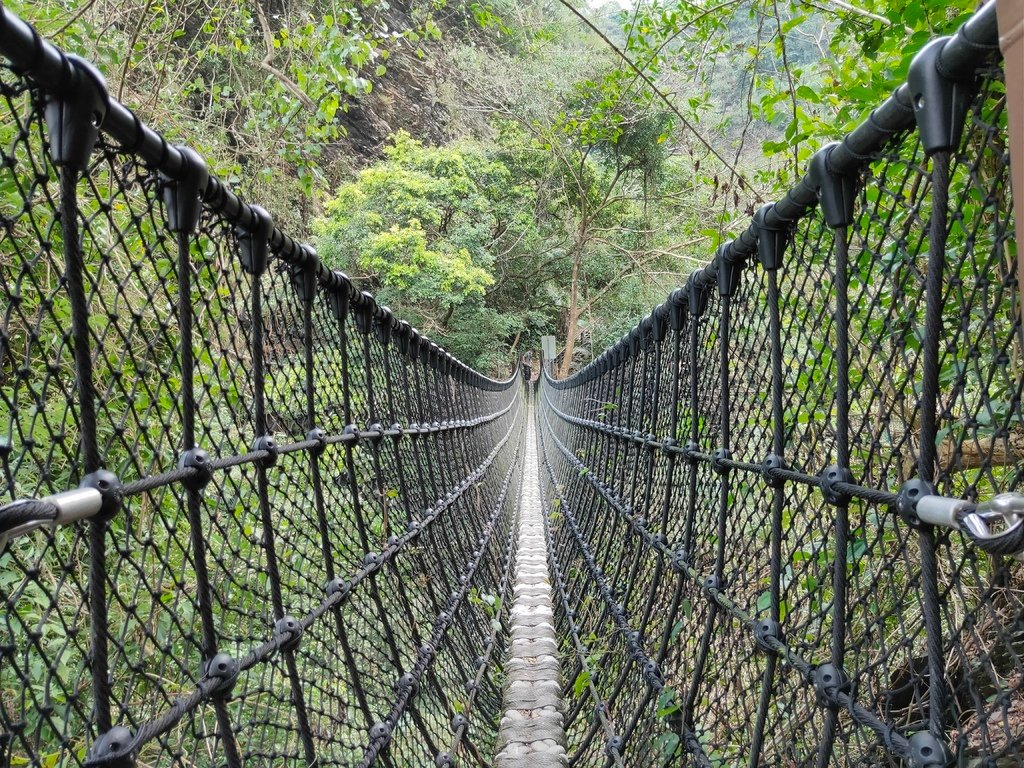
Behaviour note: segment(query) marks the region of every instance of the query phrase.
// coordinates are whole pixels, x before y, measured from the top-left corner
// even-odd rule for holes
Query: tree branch
[[[668,97],[665,93],[658,88],[647,74],[642,71],[612,40],[589,20],[567,0],[557,0],[581,21],[627,64],[678,118],[705,149],[717,159],[739,182],[741,186],[752,192],[758,202],[764,202],[759,193],[732,164],[715,149],[711,144],[681,112]]]
[[[274,43],[274,37],[265,14],[258,0],[254,4],[267,53],[259,64],[260,68],[274,76],[284,88],[299,100],[307,109],[316,110],[318,105],[293,81],[282,71],[272,65],[275,54]]]

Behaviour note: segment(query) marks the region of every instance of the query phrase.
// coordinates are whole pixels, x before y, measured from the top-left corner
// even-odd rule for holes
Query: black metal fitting
[[[101,498],[101,504],[99,512],[92,518],[100,522],[106,522],[116,516],[123,506],[123,498],[121,494],[122,484],[119,478],[109,470],[101,469],[82,477],[79,488],[92,488],[100,492]]]
[[[448,752],[440,752],[434,759],[435,768],[452,768],[455,764],[452,755]]]
[[[673,330],[678,331],[683,328],[685,321],[684,307],[688,306],[687,290],[680,288],[673,291],[669,298],[669,319],[670,325]]]
[[[319,258],[315,250],[304,244],[301,248],[304,257],[297,263],[291,264],[289,270],[293,286],[300,300],[307,303],[312,302],[316,296],[317,280],[320,264]]]
[[[414,691],[418,686],[418,682],[416,676],[409,672],[406,672],[399,677],[395,684],[396,691]]]
[[[308,432],[306,437],[307,441],[314,441],[318,444],[309,449],[310,453],[318,455],[322,453],[326,449],[327,443],[327,437],[324,430],[317,428],[313,428]]]
[[[382,741],[390,737],[392,729],[391,725],[383,720],[374,724],[369,730],[369,736],[372,741]]]
[[[300,622],[289,614],[276,621],[274,629],[274,639],[279,641],[279,650],[288,652],[296,650],[300,643],[303,631]]]
[[[380,343],[386,348],[390,343],[394,329],[393,315],[387,306],[377,308],[375,327],[377,337]]]
[[[732,241],[719,246],[716,253],[717,265],[717,276],[719,295],[723,297],[729,297],[734,294],[739,284],[742,273],[743,259],[732,255]]]
[[[417,329],[411,326],[408,332],[409,342],[408,355],[410,359],[415,360],[419,355],[419,348],[421,337]]]
[[[654,687],[660,687],[664,685],[664,677],[658,665],[653,660],[649,660],[643,663],[643,675],[648,684]]]
[[[343,428],[341,438],[342,443],[351,446],[358,444],[360,437],[360,432],[358,428],[355,424],[348,424]]]
[[[216,699],[226,700],[230,695],[240,673],[240,667],[239,662],[226,653],[222,652],[205,662],[203,672],[206,677],[215,677],[221,680],[212,690],[211,695]]]
[[[106,117],[109,103],[109,96],[105,80],[93,65],[77,56],[67,55],[67,59],[72,71],[71,81],[66,89],[48,96],[45,108],[45,118],[50,147],[50,156],[56,166],[67,166],[79,172],[85,172],[99,137],[99,129]]]
[[[399,442],[404,435],[404,430],[400,423],[394,421],[388,429],[389,437],[395,442]]]
[[[727,449],[721,448],[714,451],[712,455],[712,468],[717,474],[724,475],[730,471],[730,467],[724,463],[731,458],[731,452]]]
[[[853,478],[852,473],[848,468],[844,468],[837,465],[830,465],[824,469],[820,476],[820,484],[825,498],[828,503],[835,505],[844,503],[850,498],[848,493],[842,492],[838,490],[834,487],[836,483],[853,483]]]
[[[411,327],[407,321],[399,321],[394,330],[394,334],[400,355],[407,356],[409,353]]]
[[[363,563],[365,567],[372,567],[377,565],[380,561],[380,557],[378,553],[372,552],[366,552],[363,557]]]
[[[953,758],[945,741],[938,738],[928,731],[922,731],[910,735],[908,739],[908,746],[910,753],[910,768],[943,768],[953,763]]]
[[[373,446],[378,446],[384,437],[384,428],[382,424],[378,422],[374,422],[369,425],[365,434]]]
[[[838,705],[835,699],[840,692],[847,692],[849,688],[849,682],[848,678],[843,670],[831,663],[824,663],[816,667],[811,673],[811,681],[814,687],[818,701],[822,706],[835,709]]]
[[[213,474],[212,462],[207,452],[200,448],[194,448],[182,454],[179,458],[178,465],[179,469],[191,468],[196,470],[191,476],[183,481],[184,486],[192,490],[198,490],[204,487],[212,480]]]
[[[762,469],[764,473],[767,484],[773,488],[780,488],[784,486],[784,479],[771,476],[771,470],[781,469],[785,469],[785,463],[781,457],[773,453],[766,456],[762,463]]]
[[[667,334],[668,327],[667,318],[667,309],[665,305],[660,305],[651,312],[651,331],[653,341],[660,343],[664,339]]]
[[[340,577],[336,577],[327,583],[325,587],[325,591],[328,596],[332,597],[337,594],[343,597],[351,590],[351,583],[348,581]]]
[[[833,142],[826,145],[813,155],[809,164],[807,175],[817,195],[822,214],[828,226],[833,229],[853,225],[855,218],[855,205],[857,186],[857,176],[849,173],[840,174],[833,172],[829,165],[829,158],[834,148],[839,146],[839,142]]]
[[[620,756],[625,744],[624,737],[616,735],[608,739],[605,746],[605,754],[609,757],[613,757]]]
[[[629,332],[629,347],[630,355],[634,357],[638,356],[641,349],[643,338],[643,334],[640,326],[636,326]]]
[[[649,316],[642,318],[638,326],[640,345],[641,349],[647,350],[652,342],[653,319]]]
[[[696,465],[699,461],[696,454],[700,452],[700,448],[699,444],[693,441],[688,441],[684,446],[684,453],[689,463]]]
[[[727,580],[724,576],[720,579],[716,574],[711,574],[703,579],[703,584],[704,588],[709,594],[714,591],[719,592],[725,589],[727,585]]]
[[[452,732],[456,732],[463,728],[469,728],[470,723],[467,717],[461,714],[457,714],[452,719],[450,724]]]
[[[112,758],[127,749],[132,742],[133,736],[130,730],[122,726],[115,726],[97,738],[89,752],[86,764],[99,764],[109,768],[134,768],[136,756],[132,751],[118,757]]]
[[[753,222],[757,237],[758,258],[765,271],[774,271],[780,269],[792,237],[792,227],[772,227],[767,224],[767,214],[774,208],[774,204],[768,204],[760,207],[754,215]]]
[[[939,151],[955,151],[959,145],[971,100],[976,87],[973,75],[969,74],[959,79],[953,79],[939,69],[942,50],[951,37],[942,37],[930,42],[917,53],[911,63],[906,77],[923,150],[929,156]]]
[[[696,318],[702,316],[707,307],[709,295],[707,287],[700,284],[697,278],[699,273],[695,272],[689,278],[686,285],[688,308],[690,316]]]
[[[784,644],[785,640],[783,631],[781,625],[777,622],[771,619],[761,619],[753,622],[754,637],[757,645],[763,650],[770,652],[775,652],[769,641],[774,641]]]
[[[164,205],[165,204],[168,229],[172,232],[194,233],[201,217],[203,199],[209,182],[209,169],[202,157],[192,149],[180,146],[176,148],[182,156],[184,163],[184,168],[179,178],[173,178],[161,173]]]
[[[267,452],[266,456],[259,460],[259,465],[265,467],[271,467],[275,465],[278,459],[279,453],[275,439],[270,435],[265,435],[257,437],[252,446],[252,452]]]
[[[270,248],[269,242],[274,226],[272,217],[266,209],[256,205],[250,205],[249,208],[254,219],[254,223],[251,229],[236,227],[235,232],[239,247],[241,264],[246,273],[256,276],[262,275],[268,269]]]
[[[371,295],[366,292],[362,292],[360,299],[356,305],[354,315],[357,329],[364,335],[368,334],[372,328],[373,318],[375,311],[375,303]]]
[[[328,296],[331,309],[336,319],[340,322],[345,322],[349,311],[351,291],[349,278],[343,273],[335,273],[338,278],[339,287],[329,292]]]
[[[936,495],[936,489],[932,484],[924,480],[915,478],[907,481],[900,488],[893,508],[903,520],[913,527],[921,527],[922,523],[916,511],[918,501],[924,496]]]

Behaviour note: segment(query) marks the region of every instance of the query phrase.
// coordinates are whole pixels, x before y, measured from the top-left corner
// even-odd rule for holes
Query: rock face
[[[561,675],[554,626],[551,587],[549,580],[547,548],[544,536],[539,490],[535,427],[532,407],[528,419],[523,486],[520,504],[519,536],[513,604],[511,610],[511,638],[509,654],[506,664],[507,681],[504,696],[504,715],[501,722],[494,768],[554,768],[567,765],[561,694]]]

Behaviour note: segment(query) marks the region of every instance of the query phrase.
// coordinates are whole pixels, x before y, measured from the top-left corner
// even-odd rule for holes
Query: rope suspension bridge
[[[853,132],[814,155],[805,177],[612,347],[568,379],[490,379],[467,366],[393,314],[211,174],[196,152],[169,143],[108,94],[94,67],[53,47],[8,11],[0,9],[0,273],[4,298],[0,337],[0,766],[658,766],[1014,766],[1024,764],[1024,458],[1024,357],[1004,75],[993,3],[917,55],[905,84]]]

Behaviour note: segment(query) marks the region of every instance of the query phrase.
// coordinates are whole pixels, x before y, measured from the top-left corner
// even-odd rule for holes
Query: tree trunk
[[[583,248],[578,247],[574,256],[570,288],[570,297],[566,327],[566,339],[561,362],[558,371],[558,378],[565,378],[570,372],[578,332],[579,318],[581,313],[579,297],[579,275]]]

